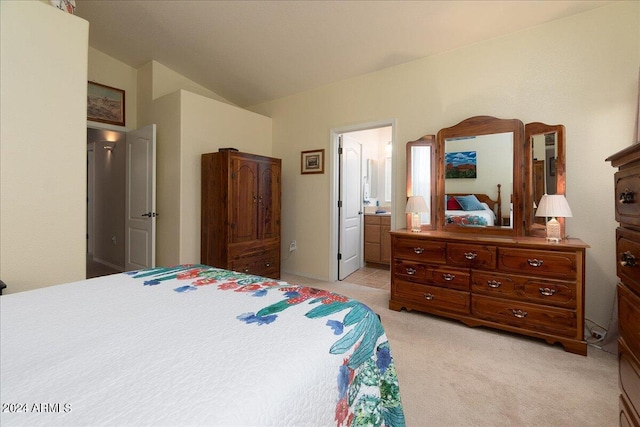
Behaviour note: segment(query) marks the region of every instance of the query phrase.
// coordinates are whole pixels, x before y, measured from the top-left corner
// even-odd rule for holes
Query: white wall
[[[518,118],[525,123],[536,121],[566,125],[567,167],[567,196],[575,217],[567,219],[567,233],[592,245],[587,252],[586,315],[604,326],[610,319],[616,281],[613,197],[613,168],[604,161],[607,156],[631,144],[634,127],[640,59],[640,2],[619,2],[608,6],[514,34],[362,76],[252,107],[252,110],[272,117],[274,125],[274,155],[283,158],[283,217],[283,236],[296,237],[298,249],[283,265],[283,270],[324,278],[331,277],[329,258],[330,174],[301,176],[299,171],[300,151],[329,147],[331,128],[397,118],[397,142],[394,147],[395,164],[405,165],[405,143],[476,115],[489,115],[501,118]],[[403,167],[393,172],[397,177],[395,191],[405,195],[405,171]],[[404,216],[396,215],[394,227],[404,227]],[[398,198],[397,212],[402,208],[403,198]]]
[[[26,1],[0,1],[0,278],[8,284],[7,293],[22,291],[85,278],[86,186],[86,114],[88,23],[42,2]]]

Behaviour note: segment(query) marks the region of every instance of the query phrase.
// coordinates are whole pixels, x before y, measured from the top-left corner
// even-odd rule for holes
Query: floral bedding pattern
[[[488,224],[486,218],[476,215],[462,215],[458,216],[450,215],[446,215],[446,224],[452,224],[462,226],[487,226]]]
[[[326,325],[336,336],[336,340],[326,352],[342,357],[342,363],[336,367],[336,393],[335,418],[336,426],[405,426],[405,421],[400,396],[397,375],[390,347],[379,318],[370,308],[356,300],[331,292],[310,287],[293,285],[264,278],[201,265],[182,265],[168,268],[154,268],[126,273],[143,286],[156,286],[168,281],[173,284],[177,280],[185,283],[172,289],[178,294],[194,292],[203,287],[213,286],[222,291],[242,293],[253,298],[259,298],[274,294],[278,295],[277,302],[266,305],[256,312],[238,313],[236,319],[250,327],[261,327],[277,322],[280,314],[295,306],[305,306],[309,308],[304,315],[307,321],[326,321]]]

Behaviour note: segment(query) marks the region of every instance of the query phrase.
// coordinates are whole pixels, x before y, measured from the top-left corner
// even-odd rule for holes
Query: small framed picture
[[[125,126],[125,91],[120,89],[92,82],[88,82],[87,101],[87,120],[122,126]]]
[[[320,174],[324,173],[324,149],[320,149],[321,150],[302,151],[301,156],[301,174]]]

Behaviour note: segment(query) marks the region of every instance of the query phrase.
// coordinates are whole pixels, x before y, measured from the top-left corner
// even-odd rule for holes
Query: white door
[[[340,141],[342,148],[340,158],[340,194],[341,208],[339,208],[340,225],[338,279],[342,280],[361,267],[362,229],[362,176],[361,169],[362,165],[361,144],[353,138],[345,134],[341,136]]]
[[[155,123],[127,133],[126,138],[127,153],[126,160],[125,240],[125,271],[136,270],[155,266],[156,203],[155,199],[156,183],[156,168],[155,145],[156,132]]]

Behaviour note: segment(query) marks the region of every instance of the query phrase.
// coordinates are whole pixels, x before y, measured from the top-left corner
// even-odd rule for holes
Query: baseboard
[[[125,267],[116,265],[104,260],[100,259],[101,258],[92,257],[92,260],[95,262],[99,263],[115,270],[122,271],[124,271],[124,268]]]

